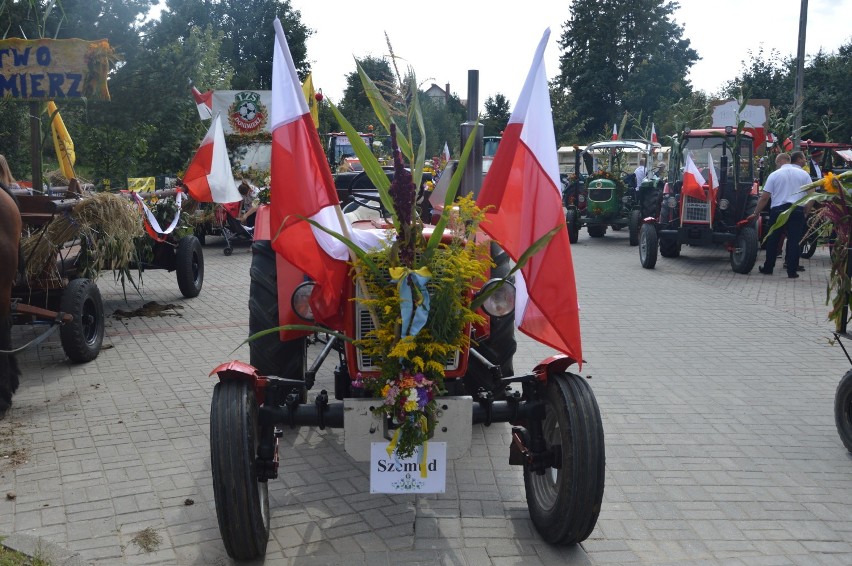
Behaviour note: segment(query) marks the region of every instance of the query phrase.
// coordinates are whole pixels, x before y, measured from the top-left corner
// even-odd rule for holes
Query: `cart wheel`
[[[255,559],[264,556],[269,536],[270,517],[268,495],[268,483],[257,481],[256,462],[258,443],[258,410],[253,387],[245,381],[226,381],[215,384],[211,406],[210,423],[211,465],[215,505],[220,532],[228,555],[237,560]]]
[[[60,311],[73,315],[73,321],[60,326],[60,338],[63,349],[68,358],[74,362],[80,363],[91,361],[97,357],[101,348],[105,330],[103,301],[97,285],[88,278],[72,279],[62,293],[60,303]]]
[[[577,244],[579,234],[578,215],[577,209],[569,208],[566,214],[566,220],[569,237],[569,242],[572,244]]]
[[[227,248],[224,248],[223,252],[225,256],[231,256],[233,251],[233,248],[229,247],[225,247]]]
[[[600,512],[604,488],[605,464],[604,434],[599,409],[590,386],[580,376],[565,373],[551,376],[547,385],[545,418],[542,424],[546,448],[561,447],[561,465],[559,469],[548,468],[542,476],[524,466],[524,480],[528,507],[533,524],[544,539],[551,544],[576,544],[586,539],[592,532]]]
[[[179,241],[178,245],[176,263],[177,279],[179,288],[184,297],[191,298],[198,296],[203,286],[204,272],[204,267],[203,252],[199,240],[194,236],[185,236]]]
[[[759,244],[756,229],[750,226],[746,226],[740,230],[736,237],[734,244],[734,248],[730,253],[730,261],[732,269],[735,273],[748,274],[753,268],[757,258]]]
[[[658,238],[655,226],[650,223],[642,224],[640,231],[639,244],[639,249],[640,261],[643,268],[650,269],[654,268],[657,260],[658,242]]]
[[[844,445],[850,453],[852,450],[852,370],[849,370],[841,380],[837,388],[835,399],[835,419],[838,432]]]
[[[636,209],[630,212],[629,223],[629,246],[637,246],[639,243],[639,233],[641,225],[641,215],[640,210]]]

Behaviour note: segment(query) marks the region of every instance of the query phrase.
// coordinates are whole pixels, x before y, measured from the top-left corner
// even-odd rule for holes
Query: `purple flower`
[[[402,154],[398,147],[395,124],[391,124],[390,128],[391,138],[391,146],[394,162],[394,178],[389,190],[399,222],[399,227],[397,238],[400,247],[399,251],[400,261],[404,266],[411,267],[414,263],[415,252],[412,225],[412,219],[416,194],[416,188],[413,182],[411,173],[406,169],[402,159]]]

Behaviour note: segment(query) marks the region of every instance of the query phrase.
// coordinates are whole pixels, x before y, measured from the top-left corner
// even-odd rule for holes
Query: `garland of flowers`
[[[381,370],[378,376],[357,375],[353,385],[384,401],[374,412],[390,419],[396,430],[389,451],[395,449],[400,456],[408,457],[431,436],[437,421],[437,396],[444,393],[445,362],[454,352],[469,347],[470,338],[467,330],[472,323],[482,322],[482,317],[471,309],[470,283],[484,280],[491,264],[486,243],[476,243],[474,236],[484,214],[468,196],[458,201],[458,215],[450,228],[449,243],[439,245],[432,253],[427,252],[422,223],[415,212],[416,191],[396,143],[396,132],[392,125],[391,133],[395,167],[394,179],[389,191],[398,215],[398,224],[383,248],[366,254],[371,265],[361,259],[354,260],[354,271],[362,277],[367,294],[360,301],[375,314],[377,326],[355,345],[367,355],[381,359]]]

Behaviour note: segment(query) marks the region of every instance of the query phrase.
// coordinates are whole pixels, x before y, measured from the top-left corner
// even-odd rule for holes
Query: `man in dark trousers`
[[[807,160],[802,151],[796,151],[791,154],[791,163],[781,166],[768,177],[753,214],[748,219],[756,219],[771,199],[769,226],[773,226],[780,215],[788,209],[803,196],[802,186],[809,184],[811,180],[810,176],[803,168]],[[786,246],[785,263],[789,278],[798,278],[801,239],[805,228],[805,213],[803,207],[797,206],[790,215],[786,224]],[[775,230],[767,240],[766,247],[767,253],[764,265],[759,267],[759,272],[765,275],[771,275],[774,269],[779,240],[783,235],[783,230]]]

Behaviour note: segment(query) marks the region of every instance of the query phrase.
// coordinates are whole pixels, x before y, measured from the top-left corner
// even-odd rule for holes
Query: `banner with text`
[[[67,39],[55,40],[47,39],[29,40],[14,38],[0,40],[0,97],[22,100],[38,100],[85,99],[110,100],[107,82],[110,62],[115,60],[115,55],[107,40],[92,41],[77,39]]]

